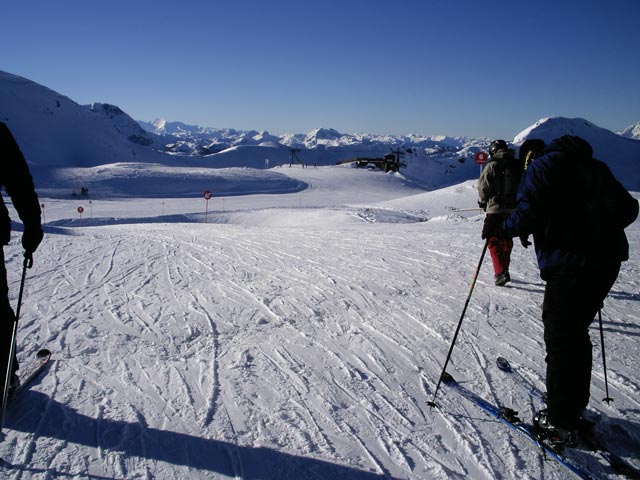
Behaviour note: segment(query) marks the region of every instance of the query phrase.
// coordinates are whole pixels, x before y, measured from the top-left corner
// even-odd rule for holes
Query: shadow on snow
[[[137,423],[105,419],[91,418],[36,391],[26,391],[21,396],[21,402],[13,405],[6,418],[5,427],[18,431],[32,433],[37,437],[47,437],[112,452],[120,452],[126,456],[143,458],[213,472],[233,478],[258,479],[325,479],[372,480],[389,479],[389,476],[342,466],[318,459],[298,456],[263,447],[239,446],[229,442],[202,438],[187,434],[160,430],[148,427],[143,420]],[[29,469],[29,467],[16,466],[7,462],[7,466],[19,469]]]

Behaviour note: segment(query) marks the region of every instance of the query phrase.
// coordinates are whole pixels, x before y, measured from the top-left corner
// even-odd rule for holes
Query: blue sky
[[[272,0],[182,0],[39,1],[24,0],[3,5],[0,17],[0,69],[38,82],[82,104],[101,102],[116,104],[136,119],[150,121],[157,117],[210,127],[264,130],[274,133],[306,133],[317,127],[332,127],[344,133],[406,134],[483,136],[509,139],[541,118],[551,116],[582,117],[602,127],[617,131],[640,120],[640,0],[479,1],[475,0],[334,0],[314,1]]]

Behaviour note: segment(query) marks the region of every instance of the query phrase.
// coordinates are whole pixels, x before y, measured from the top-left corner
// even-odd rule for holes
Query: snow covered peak
[[[640,122],[637,123],[632,125],[619,132],[618,132],[621,136],[635,139],[640,140]]]
[[[564,135],[576,135],[588,141],[594,149],[594,156],[608,164],[614,174],[625,187],[635,191],[640,190],[640,142],[631,138],[626,138],[611,131],[597,126],[587,120],[580,118],[551,117],[540,120],[514,137],[514,144],[519,144],[529,138],[539,138],[548,143],[557,138]]]
[[[548,142],[563,135],[576,135],[586,139],[596,134],[601,134],[604,132],[613,133],[603,129],[584,119],[580,118],[567,118],[566,117],[549,117],[541,119],[515,136],[513,143],[517,144],[521,143],[528,138],[540,138]]]
[[[304,140],[304,145],[308,148],[316,147],[321,145],[326,146],[338,146],[341,142],[343,135],[335,129],[327,128],[316,128],[307,134]]]
[[[317,139],[328,140],[334,140],[339,138],[343,135],[336,130],[331,128],[316,128],[309,133],[307,137],[313,137]]]
[[[158,130],[163,130],[165,126],[166,122],[164,119],[160,118],[156,118],[153,122],[151,122],[155,129]]]

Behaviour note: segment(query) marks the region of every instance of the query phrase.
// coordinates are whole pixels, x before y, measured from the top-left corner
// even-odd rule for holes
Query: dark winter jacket
[[[543,155],[535,160],[526,171],[517,196],[517,209],[507,218],[502,227],[510,237],[533,235],[540,272],[544,280],[550,273],[566,272],[575,273],[601,264],[627,260],[629,247],[624,231],[638,216],[638,203],[614,177],[605,163],[592,158],[593,150],[587,142],[577,136],[563,136],[552,142]]]
[[[33,180],[23,155],[9,130],[5,124],[0,121],[0,188],[4,187],[26,229],[32,227],[40,227],[40,216],[41,212],[38,198],[35,192]],[[11,225],[8,210],[0,195],[0,241],[4,246],[9,242]]]
[[[497,151],[491,159],[483,169],[478,182],[479,204],[485,206],[484,208],[487,214],[506,214],[514,211],[514,205],[510,205],[502,195],[506,191],[511,193],[512,203],[521,178],[520,174],[521,168],[519,163],[510,151],[505,149],[502,149]],[[518,175],[510,175],[505,179],[504,175],[505,165],[509,163],[509,172],[518,172]]]

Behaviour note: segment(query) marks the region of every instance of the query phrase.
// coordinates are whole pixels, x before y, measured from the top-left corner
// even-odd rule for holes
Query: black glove
[[[522,245],[525,249],[529,247],[532,243],[528,240],[528,236],[523,235],[519,237]]]
[[[485,217],[482,233],[482,240],[491,237],[507,237],[502,226],[502,224],[504,219],[502,215],[492,215],[490,214]]]
[[[484,211],[486,211],[487,205],[487,203],[485,202],[478,201],[478,206]]]
[[[32,226],[24,225],[24,232],[22,238],[22,245],[24,249],[26,254],[30,255],[34,253],[37,249],[41,242],[44,236],[43,230],[40,225],[30,225]]]

